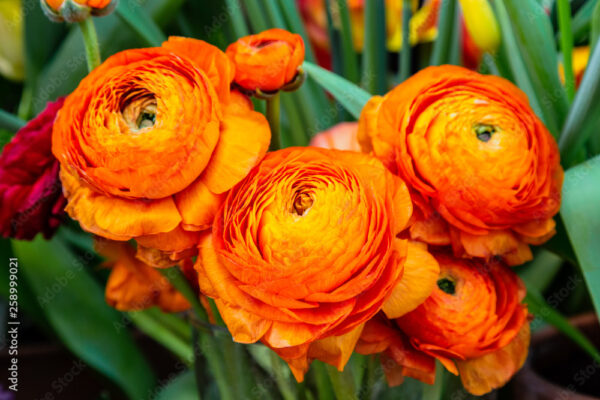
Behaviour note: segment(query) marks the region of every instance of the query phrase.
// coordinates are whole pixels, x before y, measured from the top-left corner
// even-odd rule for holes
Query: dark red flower
[[[66,202],[63,196],[61,183],[58,177],[59,167],[58,162],[51,152],[51,140],[53,123],[58,112],[63,104],[65,99],[61,98],[54,102],[48,103],[46,109],[17,132],[10,142],[4,148],[0,157],[0,232],[3,237],[30,240],[38,233],[42,232],[45,238],[49,238],[60,224],[62,218],[64,206]]]

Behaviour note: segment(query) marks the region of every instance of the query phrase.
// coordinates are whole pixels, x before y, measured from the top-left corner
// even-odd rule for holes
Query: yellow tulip
[[[20,0],[4,0],[0,2],[0,41],[0,75],[12,80],[22,81],[24,77],[24,59],[23,36],[23,19]]]
[[[488,0],[459,0],[462,8],[466,28],[478,48],[484,52],[494,53],[500,44],[500,33],[498,24],[493,11]]]

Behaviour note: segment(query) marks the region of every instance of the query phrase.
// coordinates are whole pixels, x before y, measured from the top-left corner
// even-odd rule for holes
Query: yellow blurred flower
[[[578,88],[580,84],[586,68],[590,55],[590,46],[581,46],[573,49],[572,58],[572,64],[575,81],[575,86]],[[561,61],[559,65],[559,76],[564,85],[565,78],[564,75],[564,67]]]
[[[23,37],[23,19],[20,0],[4,0],[0,2],[0,41],[0,75],[12,80],[22,81],[24,77],[24,60]]]
[[[465,24],[468,32],[478,48],[484,52],[494,53],[500,44],[500,33],[498,24],[491,6],[487,0],[459,0],[462,10]]]

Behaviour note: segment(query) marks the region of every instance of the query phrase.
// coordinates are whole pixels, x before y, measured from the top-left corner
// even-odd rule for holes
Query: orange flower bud
[[[171,38],[160,48],[128,50],[112,56],[82,80],[79,86],[67,99],[55,122],[53,134],[53,152],[61,164],[61,178],[68,203],[66,210],[85,230],[109,239],[124,241],[136,238],[140,250],[151,248],[168,254],[171,259],[179,259],[196,249],[198,231],[209,228],[226,192],[243,178],[265,153],[270,141],[269,126],[263,115],[252,110],[250,101],[239,93],[229,91],[235,69],[223,52],[203,41],[181,38]]]
[[[201,244],[196,267],[202,292],[214,299],[235,341],[249,343],[261,340],[288,362],[297,379],[301,381],[311,359],[319,359],[342,369],[350,356],[365,322],[381,309],[392,318],[400,316],[418,306],[434,288],[439,269],[436,261],[424,248],[412,246],[396,236],[405,229],[412,212],[412,204],[404,182],[390,174],[377,159],[360,153],[310,148],[291,148],[271,153],[238,185],[230,192],[214,223],[212,235],[206,235]]]
[[[417,221],[411,228],[411,238],[437,245],[452,245],[456,254],[488,258],[499,254],[512,266],[531,259],[529,244],[541,244],[553,236],[555,224],[552,218],[559,210],[563,175],[556,143],[541,121],[536,117],[529,105],[525,94],[508,81],[498,77],[482,75],[456,66],[427,67],[382,97],[377,96],[371,99],[364,108],[359,121],[359,141],[365,151],[372,151],[392,171],[404,179],[412,189],[417,207]]]
[[[464,386],[471,394],[482,395],[505,384],[521,367],[526,359],[529,340],[529,328],[527,307],[521,303],[525,295],[525,288],[517,275],[504,265],[496,261],[487,264],[482,261],[461,259],[442,254],[434,254],[440,266],[437,287],[423,304],[395,321],[396,327],[381,318],[368,322],[357,348],[363,355],[384,351],[387,356],[397,362],[400,367],[390,369],[389,378],[394,382],[401,381],[401,376],[410,376],[432,384],[435,378],[433,359],[439,360],[449,371],[460,376]]]
[[[128,244],[121,242],[111,242],[103,241],[101,252],[108,255],[109,261],[107,265],[112,268],[105,290],[105,297],[108,304],[121,311],[135,311],[157,306],[166,312],[177,312],[186,310],[191,307],[188,301],[154,268],[135,258],[135,249]],[[108,245],[111,250],[105,250]]]
[[[321,132],[314,136],[310,142],[310,146],[332,149],[342,150],[359,151],[361,150],[357,135],[358,133],[358,123],[354,122],[344,122],[336,125],[325,131]]]
[[[235,77],[235,83],[246,90],[254,91],[258,89],[262,91],[276,91],[294,80],[304,59],[305,53],[304,43],[301,36],[281,29],[270,29],[257,34],[244,37],[227,47],[226,53],[235,65],[236,70]]]
[[[96,16],[104,16],[110,14],[117,6],[119,0],[40,0],[43,11],[48,18],[56,22],[61,22],[65,21],[71,23],[83,21],[91,15]]]

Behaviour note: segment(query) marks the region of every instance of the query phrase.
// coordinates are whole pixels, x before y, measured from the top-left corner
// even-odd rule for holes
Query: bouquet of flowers
[[[111,382],[112,398],[151,399],[378,399],[399,398],[464,399],[476,396],[516,398],[507,384],[527,361],[532,333],[550,323],[572,340],[591,362],[600,362],[597,346],[564,316],[600,308],[597,234],[600,230],[600,112],[600,1],[476,0],[280,0],[224,1],[112,0],[8,0],[0,5],[0,71],[3,75],[0,126],[5,143],[0,156],[0,224],[3,258],[12,265],[3,276],[10,318],[31,320]],[[177,375],[161,380],[134,338],[141,331],[178,359]],[[568,274],[580,277],[581,284],[550,302]]]

